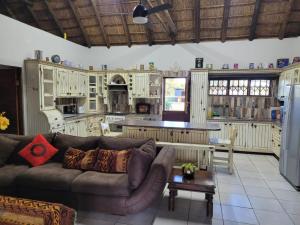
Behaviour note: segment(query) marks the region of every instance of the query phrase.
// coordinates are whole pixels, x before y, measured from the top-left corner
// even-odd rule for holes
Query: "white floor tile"
[[[300,216],[298,215],[289,215],[294,224],[295,225],[300,225]]]
[[[241,178],[241,181],[244,186],[255,187],[263,187],[268,188],[268,187],[264,179],[251,178],[243,177],[245,178]]]
[[[292,214],[299,215],[300,217],[300,202],[298,201],[299,202],[291,201],[279,200],[280,203],[282,207],[286,210],[288,214]]]
[[[283,208],[281,206],[278,200],[274,199],[263,198],[259,197],[249,197],[250,202],[253,209],[264,210],[269,211],[280,212],[284,213],[285,212]]]
[[[273,190],[274,189],[284,190],[291,191],[296,191],[289,183],[285,181],[286,182],[276,181],[266,181],[267,185]]]
[[[254,210],[255,212],[255,214],[258,220],[261,225],[293,225],[293,223],[292,221],[286,213],[281,213],[268,211],[260,210]]]
[[[240,177],[243,178],[243,177],[250,178],[259,178],[259,179],[263,178],[262,175],[258,174],[260,173],[254,172],[249,172],[242,171],[238,172]]]
[[[182,220],[170,218],[157,217],[154,222],[153,225],[187,225],[187,221],[186,220]]]
[[[219,192],[227,193],[240,194],[245,194],[245,191],[242,185],[236,184],[229,184],[223,183],[225,184],[220,185]]]
[[[237,222],[241,223],[252,224],[258,224],[258,222],[255,215],[253,210],[252,209],[244,208],[229,206],[224,206],[223,204],[222,208],[223,218],[225,220]]]
[[[260,197],[269,198],[274,198],[275,200],[275,195],[273,193],[269,188],[259,187],[245,186],[245,189],[248,196]]]
[[[222,205],[227,205],[241,207],[251,208],[251,206],[247,196],[246,195],[238,194],[224,193],[220,193],[220,200]]]
[[[224,220],[224,225],[248,225],[250,224],[238,222],[232,221]]]
[[[300,201],[300,193],[298,192],[282,190],[272,190],[272,191],[278,199],[282,200],[293,201]]]

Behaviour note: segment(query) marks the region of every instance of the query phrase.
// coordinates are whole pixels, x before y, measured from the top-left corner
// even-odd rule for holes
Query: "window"
[[[269,96],[270,94],[270,80],[251,80],[250,87],[250,95],[259,96]]]
[[[165,78],[165,90],[164,107],[164,111],[185,111],[185,106],[186,86],[186,78]]]
[[[226,80],[210,80],[209,85],[209,94],[212,95],[227,95],[227,89],[228,81]]]
[[[229,89],[229,95],[247,95],[248,91],[248,80],[230,80]]]
[[[271,92],[272,80],[275,80],[275,78],[267,79],[259,79],[255,78],[255,79],[251,78],[243,79],[234,79],[228,78],[224,79],[217,79],[213,78],[209,80],[209,95],[214,95],[221,96],[219,95],[240,96],[270,96]]]

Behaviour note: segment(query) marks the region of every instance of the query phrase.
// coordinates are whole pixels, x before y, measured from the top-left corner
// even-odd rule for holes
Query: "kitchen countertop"
[[[263,123],[269,123],[274,124],[278,126],[281,126],[281,122],[279,120],[263,119],[253,119],[241,118],[241,119],[233,117],[227,117],[229,118],[221,117],[215,117],[217,118],[207,119],[207,121],[212,122],[237,122],[244,123],[242,122]]]
[[[70,114],[67,116],[64,115],[64,120],[67,121],[71,121],[85,118],[93,116],[103,116],[103,114],[101,113],[85,113],[81,114],[74,114],[70,115]]]
[[[132,120],[128,119],[126,120],[114,122],[114,124],[122,126],[135,127],[140,127],[159,128],[179,129],[197,130],[202,131],[216,131],[220,130],[220,128],[218,124],[211,123],[201,124],[195,124],[187,122],[183,122],[165,121],[157,121],[137,120]]]

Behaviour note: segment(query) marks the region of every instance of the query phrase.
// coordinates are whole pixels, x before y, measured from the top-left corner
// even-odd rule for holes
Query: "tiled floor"
[[[278,161],[272,156],[257,155],[237,154],[234,154],[234,165],[235,167],[233,175],[229,175],[226,169],[222,168],[216,168],[216,178],[217,192],[214,198],[214,218],[210,221],[205,218],[205,202],[203,201],[204,195],[198,193],[180,192],[176,201],[177,205],[175,212],[168,212],[167,207],[167,190],[153,225],[200,225],[204,224],[223,225],[245,225],[249,224],[272,225],[300,225],[300,193],[295,190],[279,173],[278,166]],[[225,153],[216,153],[221,155]]]
[[[279,174],[278,167],[278,161],[272,156],[254,155],[240,154],[234,153],[234,174],[229,175],[226,169],[222,168],[216,168],[216,183],[217,187],[214,199],[214,216],[212,220],[208,220],[206,216],[206,205],[204,200],[204,194],[184,191],[179,191],[176,201],[176,205],[175,212],[169,212],[167,207],[168,199],[168,190],[165,191],[163,199],[153,207],[139,214],[123,217],[105,214],[98,214],[78,212],[78,225],[148,225],[152,224],[157,225],[201,225],[205,224],[222,225],[245,225],[249,224],[272,225],[300,225],[300,193],[295,191],[287,181]],[[220,155],[225,153],[216,153]]]

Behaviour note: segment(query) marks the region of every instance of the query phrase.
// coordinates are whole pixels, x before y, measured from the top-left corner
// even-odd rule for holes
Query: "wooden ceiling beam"
[[[62,26],[60,24],[57,18],[53,9],[49,3],[49,1],[48,0],[44,0],[44,2],[48,11],[52,17],[55,23],[55,24],[58,28],[62,37],[64,36],[64,30]]]
[[[170,14],[169,10],[164,10],[165,17],[167,21],[168,26],[170,30],[170,34],[169,35],[172,41],[173,46],[176,43],[177,29],[175,24]],[[160,5],[165,4],[164,0],[156,0],[157,4]]]
[[[194,19],[195,35],[195,42],[198,43],[200,42],[200,0],[194,0]]]
[[[173,46],[175,44],[176,40],[175,41],[175,37],[177,34],[177,28],[175,33],[173,32],[171,27],[170,27],[168,23],[168,26],[167,26],[163,19],[159,13],[155,13],[154,15],[155,15],[162,25],[164,29],[169,35],[170,39],[171,38]],[[148,5],[152,8],[154,7],[151,1],[149,0],[147,0]],[[160,0],[156,0],[158,1]]]
[[[108,48],[110,48],[110,43],[109,38],[105,30],[105,28],[103,22],[97,9],[96,1],[95,0],[91,0],[91,1],[95,15],[96,15],[97,21],[99,26],[104,40],[107,47]]]
[[[32,9],[31,4],[34,4],[30,2],[27,1],[29,0],[22,0],[23,3],[26,9],[30,14],[36,24],[38,28],[42,28],[42,27],[37,17]]]
[[[129,30],[126,17],[123,13],[121,16],[120,14],[122,24],[124,31],[124,32],[126,35],[128,43],[128,47],[131,47],[132,45],[132,43]],[[123,6],[121,5],[123,4],[120,4],[121,12],[124,12],[125,10]]]
[[[8,6],[6,0],[0,0],[0,6],[3,6],[1,7],[5,9],[5,10],[11,18],[16,19],[16,17],[14,13],[12,11]]]
[[[227,31],[229,15],[231,0],[223,0],[225,1],[223,13],[222,27],[221,36],[221,41],[224,42],[226,41]]]
[[[153,32],[152,31],[149,27],[145,26],[145,30],[147,37],[148,41],[148,45],[151,46],[154,44]]]
[[[286,12],[284,17],[283,24],[282,22],[281,27],[279,33],[279,39],[282,40],[285,36],[287,26],[290,14],[291,14],[293,3],[294,5],[295,0],[289,0]]]
[[[249,40],[252,41],[256,36],[256,29],[258,17],[260,11],[261,1],[262,0],[256,0],[255,5],[254,12],[252,18],[250,30]]]
[[[88,47],[91,47],[91,43],[87,34],[85,30],[81,20],[80,17],[78,10],[75,5],[73,1],[74,0],[67,0],[68,3],[72,11],[79,26],[82,34],[83,34],[84,40]]]

